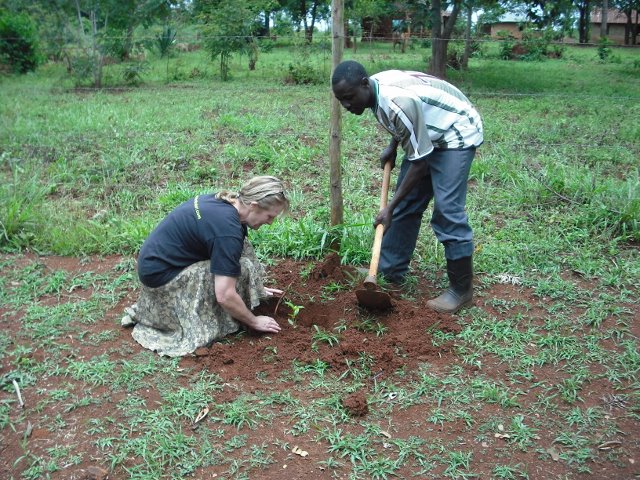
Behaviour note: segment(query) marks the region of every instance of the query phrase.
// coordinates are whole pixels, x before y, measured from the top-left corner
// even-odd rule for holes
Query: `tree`
[[[29,16],[36,24],[41,51],[44,57],[59,60],[61,59],[64,45],[69,42],[75,40],[68,34],[69,30],[67,27],[69,23],[69,12],[60,7],[68,1],[66,0],[34,0],[27,2],[16,0],[0,0],[0,11],[7,13],[23,13]]]
[[[524,0],[522,3],[525,7],[527,17],[530,18],[534,25],[541,29],[551,28],[557,31],[566,32],[572,29],[574,22],[575,6],[572,0]]]
[[[362,25],[363,18],[377,18],[388,14],[390,8],[389,3],[385,0],[350,0],[345,2],[344,16],[345,24],[351,25],[354,36],[353,47],[356,50],[356,40],[355,35],[358,30],[356,27]],[[345,27],[345,36],[348,36],[348,31]]]
[[[225,81],[229,79],[230,61],[234,53],[247,53],[249,57],[249,68],[253,70],[257,61],[258,50],[255,35],[262,27],[260,20],[260,13],[264,11],[264,0],[248,0],[239,3],[235,0],[200,0],[198,7],[198,15],[203,24],[203,32],[206,38],[206,45],[213,59],[220,58],[220,77]]]
[[[401,19],[400,24],[393,28],[395,35],[400,34],[401,40],[401,51],[405,51],[412,33],[429,28],[432,24],[430,4],[427,0],[406,0],[402,1],[397,1],[393,3],[393,12],[395,21]]]
[[[466,2],[464,6],[466,11],[465,39],[464,53],[463,55],[461,67],[466,70],[468,68],[468,64],[469,58],[471,54],[471,33],[473,10],[473,4],[470,2]]]
[[[577,0],[577,7],[579,15],[578,22],[578,33],[579,43],[588,43],[590,39],[590,30],[591,18],[592,4],[591,0]]]
[[[14,13],[7,12],[0,15],[0,62],[8,64],[17,73],[23,74],[35,70],[40,61],[39,44],[37,33],[36,26],[32,19],[27,15],[23,13],[14,14]]]
[[[609,10],[608,0],[602,0],[601,17],[601,23],[600,36],[601,38],[605,38],[607,37],[607,33],[608,27],[607,29],[608,19],[608,8]]]
[[[441,0],[432,0],[431,10],[432,32],[432,55],[429,67],[429,72],[435,76],[444,79],[446,78],[447,52],[448,44],[459,13],[462,5],[462,0],[453,0],[449,5],[450,8],[449,15],[443,23],[442,14],[445,5]]]
[[[54,58],[66,58],[68,62],[68,70],[81,79],[91,76],[93,86],[100,87],[102,82],[102,65],[105,55],[114,54],[123,59],[128,58],[133,44],[133,31],[140,25],[147,27],[157,20],[170,14],[172,6],[178,5],[181,0],[31,0],[27,2],[16,0],[4,0],[2,6],[27,12],[38,21],[38,28],[48,42],[50,56]],[[65,46],[69,43],[76,43],[80,47],[73,50],[73,53],[65,52]]]
[[[474,11],[494,8],[497,4],[495,0],[464,0],[462,7],[465,13],[464,42],[464,49],[460,63],[460,67],[466,70],[468,67],[469,58],[473,52],[472,29],[473,25],[473,17]],[[476,28],[476,32],[478,32],[479,28]]]
[[[616,8],[624,13],[627,20],[625,26],[624,41],[625,45],[636,45],[638,35],[640,35],[640,0],[614,0],[614,4]]]
[[[169,16],[172,6],[178,2],[175,0],[119,0],[106,3],[110,8],[108,14],[110,18],[108,27],[115,38],[123,40],[119,42],[114,42],[115,51],[121,59],[129,59],[132,50],[134,30],[139,26],[148,27],[154,23],[157,19],[165,19]],[[101,8],[100,3],[97,8]]]
[[[289,14],[294,22],[303,25],[306,42],[311,44],[316,21],[329,18],[330,9],[330,0],[281,0],[280,4]]]

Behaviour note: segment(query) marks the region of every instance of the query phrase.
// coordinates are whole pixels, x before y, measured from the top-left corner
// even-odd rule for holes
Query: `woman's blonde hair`
[[[289,200],[287,199],[283,184],[278,178],[271,176],[256,176],[247,181],[241,188],[239,192],[233,192],[226,190],[220,192],[216,194],[216,198],[231,202],[236,199],[246,205],[256,202],[261,209],[268,209],[275,206],[283,206],[283,212],[289,209]]]

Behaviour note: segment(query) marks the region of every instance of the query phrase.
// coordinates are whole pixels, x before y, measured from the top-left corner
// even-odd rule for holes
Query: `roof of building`
[[[524,14],[520,13],[507,12],[499,17],[497,23],[520,23],[529,21],[528,17]]]
[[[621,11],[613,9],[607,9],[607,24],[627,24],[627,17],[625,13]],[[591,14],[591,23],[598,24],[602,22],[602,9],[595,8]],[[632,18],[635,18],[636,12],[632,10]]]

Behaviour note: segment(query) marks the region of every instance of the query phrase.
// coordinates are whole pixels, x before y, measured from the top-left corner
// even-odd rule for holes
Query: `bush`
[[[149,68],[148,63],[143,61],[137,61],[126,64],[123,71],[123,79],[128,86],[138,86],[141,82],[142,76]]]
[[[525,29],[522,33],[522,40],[518,41],[506,32],[497,32],[502,39],[499,56],[503,59],[515,59],[525,61],[541,61],[549,57],[554,58],[561,58],[564,54],[566,46],[558,42],[560,34],[551,29],[542,30],[532,29]]]
[[[311,65],[307,63],[300,63],[296,64],[289,64],[289,70],[288,74],[285,78],[285,83],[290,84],[322,84],[325,80],[322,74]]]
[[[36,26],[32,19],[27,14],[19,14],[5,13],[0,15],[0,62],[9,65],[14,72],[22,74],[35,70],[37,66],[41,61]]]
[[[447,49],[447,67],[457,70],[460,70],[463,66],[464,55],[466,47],[466,43],[461,41],[462,42],[450,42]],[[476,40],[471,40],[470,43],[469,57],[481,57],[483,54],[480,43]]]
[[[462,66],[465,48],[465,44],[460,42],[453,42],[448,45],[447,54],[447,66],[456,70],[461,70]]]
[[[168,56],[171,49],[175,44],[175,40],[177,32],[173,30],[169,26],[165,26],[162,33],[156,36],[155,42],[160,54],[160,57],[163,58]]]
[[[512,58],[513,49],[515,45],[515,39],[509,32],[505,31],[500,31],[496,34],[501,40],[500,44],[499,57],[504,60],[508,60]]]
[[[547,57],[549,45],[551,41],[551,37],[550,32],[546,31],[542,32],[538,30],[525,29],[522,35],[524,54],[520,56],[520,60],[531,61],[540,61]]]
[[[76,87],[84,86],[87,85],[100,86],[101,82],[101,64],[103,60],[100,55],[92,55],[89,53],[79,53],[77,54],[67,54],[67,71],[73,79]],[[95,81],[99,78],[99,82]]]
[[[598,42],[598,56],[601,62],[607,62],[612,54],[612,50],[611,46],[614,44],[606,37],[601,37]]]
[[[268,38],[259,38],[258,42],[260,51],[267,53],[271,52],[274,48],[276,44],[277,43],[273,40]]]

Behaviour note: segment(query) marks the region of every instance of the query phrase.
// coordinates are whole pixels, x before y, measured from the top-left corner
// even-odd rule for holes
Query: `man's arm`
[[[256,316],[249,310],[236,290],[237,278],[220,275],[215,275],[215,295],[218,302],[233,318],[253,329],[261,332],[278,333],[281,329],[277,322],[272,318],[267,316]]]
[[[399,203],[424,177],[428,172],[426,157],[413,161],[410,166],[400,185],[398,187],[392,199],[385,208],[381,209],[375,220],[374,225],[383,224],[386,231],[391,224],[393,211]]]
[[[395,168],[395,162],[397,154],[397,148],[400,142],[393,137],[391,137],[390,143],[383,151],[380,156],[380,164],[383,169],[387,162],[391,162],[391,169]]]

